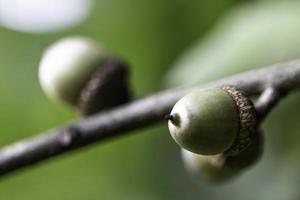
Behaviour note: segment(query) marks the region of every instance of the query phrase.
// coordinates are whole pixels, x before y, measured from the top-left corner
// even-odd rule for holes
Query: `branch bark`
[[[263,92],[266,88],[276,88],[276,92],[284,94],[300,88],[300,60],[276,65],[258,70],[254,70],[209,83],[204,85],[200,85],[189,88],[179,88],[161,92],[151,96],[139,99],[127,104],[93,116],[81,119],[75,122],[68,124],[64,127],[50,131],[35,137],[25,140],[16,143],[0,149],[0,175],[5,175],[9,173],[40,162],[53,157],[97,142],[101,142],[111,138],[127,134],[131,131],[164,121],[164,116],[169,113],[176,101],[184,95],[192,91],[210,87],[225,85],[234,85],[241,89],[251,96],[258,95]],[[266,106],[271,104],[268,98],[262,96],[256,105],[260,115],[265,117],[273,106]],[[265,93],[267,97],[273,96]]]

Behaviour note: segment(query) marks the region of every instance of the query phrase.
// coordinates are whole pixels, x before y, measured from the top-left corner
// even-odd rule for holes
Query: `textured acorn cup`
[[[84,37],[68,37],[58,41],[47,48],[41,60],[40,64],[39,77],[41,85],[44,91],[50,98],[63,102],[72,106],[79,110],[82,115],[89,115],[105,109],[127,102],[130,97],[127,86],[128,68],[121,60],[108,56],[103,49],[96,45],[96,42]]]
[[[118,59],[114,58],[106,58],[92,75],[81,91],[80,96],[77,102],[77,106],[80,111],[83,115],[90,115],[102,110],[108,109],[127,102],[132,98],[128,89],[128,68],[126,64],[122,61]]]
[[[235,177],[239,175],[245,170],[255,164],[261,157],[263,153],[263,147],[264,142],[262,134],[259,132],[252,138],[252,142],[249,147],[239,154],[235,156],[230,156],[223,154],[208,156],[196,154],[183,149],[182,150],[182,158],[185,166],[190,173],[197,176],[202,180],[204,180],[215,183],[219,183],[230,180]]]
[[[246,149],[251,143],[251,135],[256,129],[256,113],[252,103],[242,92],[231,86],[222,86],[224,87],[197,91],[196,91],[186,95],[175,104],[169,116],[169,121],[168,125],[171,135],[176,142],[183,148],[194,153],[205,155],[213,155],[223,153],[230,155],[236,155]]]

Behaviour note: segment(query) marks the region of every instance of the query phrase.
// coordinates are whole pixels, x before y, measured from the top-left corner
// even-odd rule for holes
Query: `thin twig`
[[[26,140],[20,141],[15,144],[6,147],[0,150],[0,175],[4,175],[22,168],[70,151],[97,142],[101,142],[105,140],[126,134],[134,130],[158,123],[164,121],[164,116],[169,113],[172,107],[178,99],[189,92],[207,87],[226,85],[235,85],[250,95],[258,95],[268,87],[274,87],[280,92],[285,92],[299,89],[300,85],[300,60],[288,63],[276,65],[266,68],[247,72],[207,84],[188,88],[175,89],[159,93],[155,95],[143,98],[106,112],[100,113],[91,117],[80,119],[79,121],[69,124],[62,128],[54,130]],[[269,109],[264,110],[269,112]]]
[[[276,88],[272,87],[267,87],[260,96],[256,103],[255,102],[255,107],[257,112],[258,118],[259,123],[261,123],[266,117],[269,113],[277,104],[284,95],[277,90]]]

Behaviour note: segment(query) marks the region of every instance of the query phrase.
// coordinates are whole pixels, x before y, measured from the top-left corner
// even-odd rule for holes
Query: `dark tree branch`
[[[207,84],[188,88],[175,89],[163,92],[137,100],[106,112],[100,113],[91,117],[81,119],[62,128],[51,131],[6,147],[0,150],[0,175],[4,175],[9,173],[50,158],[63,153],[97,142],[101,142],[111,138],[127,134],[131,131],[164,121],[164,116],[169,113],[176,101],[188,92],[208,87],[224,85],[235,85],[250,95],[258,95],[267,88],[274,88],[281,93],[289,92],[300,87],[300,60],[288,63],[281,64],[258,70],[251,71]],[[264,116],[272,107],[269,102],[272,102],[272,95],[268,95],[268,89],[258,102],[257,107],[261,116]]]

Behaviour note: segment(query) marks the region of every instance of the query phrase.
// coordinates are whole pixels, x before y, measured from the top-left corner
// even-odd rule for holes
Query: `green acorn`
[[[125,102],[129,100],[129,94],[127,86],[127,80],[128,70],[126,65],[121,61],[115,58],[109,57],[103,49],[96,45],[96,42],[84,37],[69,37],[60,40],[50,46],[45,52],[41,59],[39,73],[39,79],[44,92],[52,99],[54,99],[72,106],[79,110],[83,115],[89,115]]]
[[[173,108],[168,118],[169,120],[168,126],[173,139],[183,148],[194,153],[205,155],[213,155],[223,153],[230,155],[236,155],[248,147],[251,143],[251,135],[256,129],[256,113],[252,102],[241,92],[235,88],[230,86],[222,86],[224,87],[211,89],[195,91],[185,96],[178,101]]]
[[[223,154],[221,154],[210,156],[201,155],[190,152],[186,150],[182,149],[182,158],[185,166],[190,173],[197,176],[203,180],[211,182],[218,183],[226,181],[237,176],[242,172],[257,162],[261,158],[263,151],[263,138],[261,133],[256,133],[252,139],[251,145],[245,150],[239,154],[235,156],[230,156]]]

